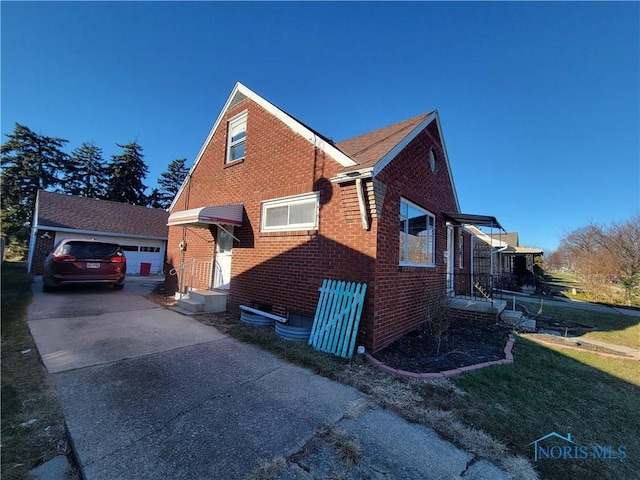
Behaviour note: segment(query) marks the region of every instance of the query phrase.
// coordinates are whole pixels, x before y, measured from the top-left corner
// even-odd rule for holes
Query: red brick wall
[[[52,251],[54,246],[55,238],[55,231],[39,229],[36,233],[36,240],[31,265],[31,273],[34,275],[42,275],[43,271],[45,256],[40,253],[41,249],[46,249],[48,251]]]
[[[457,210],[437,128],[433,124],[412,141],[378,176],[387,187],[382,209],[371,221],[369,232],[362,229],[355,183],[340,186],[329,182],[342,167],[252,101],[246,100],[229,110],[207,147],[192,177],[190,188],[186,187],[177,201],[173,211],[210,205],[243,203],[245,208],[243,224],[233,232],[240,242],[234,242],[229,308],[235,314],[241,304],[268,305],[275,314],[284,315],[289,311],[314,314],[322,279],[329,278],[368,283],[368,288],[359,331],[359,341],[371,351],[376,351],[424,321],[430,308],[435,308],[445,291],[445,268],[443,253],[446,247],[446,226],[441,212]],[[401,196],[436,214],[436,268],[399,267],[398,249],[399,235],[399,204]],[[318,231],[260,233],[261,201],[311,192],[320,191],[320,214]],[[169,268],[194,258],[212,260],[215,250],[215,230],[170,227],[167,253]],[[232,165],[225,165],[226,145],[226,120],[244,110],[248,111],[245,160]],[[431,145],[436,145],[437,174],[431,172],[428,161]],[[464,271],[468,272],[470,239],[466,238]],[[183,254],[178,248],[178,244],[184,237],[189,247]],[[176,287],[178,279],[171,275],[166,285]],[[456,273],[458,268],[456,249]]]
[[[422,132],[389,164],[376,177],[388,186],[378,226],[377,260],[375,282],[375,321],[371,336],[371,348],[375,351],[385,346],[425,321],[430,311],[436,311],[439,300],[446,294],[444,253],[446,246],[446,224],[441,212],[457,212],[457,207],[449,176],[445,164],[444,154],[436,125],[432,123]],[[401,198],[408,200],[429,211],[436,216],[435,267],[399,267],[399,211]],[[438,169],[434,175],[429,165],[429,151],[434,145]],[[468,269],[468,255],[465,262]]]
[[[344,211],[340,187],[328,181],[343,167],[249,99],[244,101],[229,110],[207,147],[192,177],[191,186],[187,186],[178,199],[173,211],[212,205],[243,203],[245,211],[242,226],[235,229],[234,234],[241,242],[234,242],[229,308],[235,314],[241,304],[262,304],[271,306],[273,312],[282,315],[289,310],[307,314],[314,314],[322,279],[329,278],[368,283],[368,288],[373,289],[376,230],[366,231]],[[315,231],[260,233],[261,201],[313,191],[320,191],[319,229]],[[184,259],[188,263],[191,258],[212,259],[215,251],[214,233],[205,229],[171,227],[169,231],[168,264],[178,266]],[[248,110],[245,158],[240,162],[225,166],[226,144],[226,120],[245,110]],[[373,303],[368,296],[362,318],[362,333],[366,333],[373,318]],[[177,247],[184,234],[188,247],[184,255]],[[173,276],[174,289],[179,280]]]

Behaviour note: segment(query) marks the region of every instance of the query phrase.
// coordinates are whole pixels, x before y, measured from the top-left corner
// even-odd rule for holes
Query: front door
[[[454,228],[451,226],[447,226],[447,236],[446,257],[446,262],[447,292],[452,295],[454,288],[454,266],[455,262],[454,247]]]
[[[233,238],[233,226],[225,226],[225,228],[218,226],[217,228],[214,282],[214,288],[227,290],[230,286],[231,269]]]

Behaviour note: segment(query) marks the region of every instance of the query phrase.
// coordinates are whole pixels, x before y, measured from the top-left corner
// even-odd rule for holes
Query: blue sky
[[[185,156],[190,166],[237,80],[271,102],[335,141],[357,135],[438,108],[462,212],[495,215],[508,231],[519,231],[521,244],[554,250],[563,234],[586,224],[625,220],[640,210],[640,3],[471,2],[348,3],[88,2],[1,2],[1,126],[3,143],[17,121],[42,134],[69,139],[68,152],[88,140],[103,148],[105,159],[121,150],[115,145],[138,139],[151,172],[145,182],[151,188],[171,160]]]

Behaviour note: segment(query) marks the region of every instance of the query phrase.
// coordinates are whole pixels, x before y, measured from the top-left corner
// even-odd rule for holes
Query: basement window
[[[310,192],[312,193],[281,198],[262,202],[261,213],[261,231],[267,232],[280,231],[307,230],[315,230],[318,226],[318,220],[319,192]]]

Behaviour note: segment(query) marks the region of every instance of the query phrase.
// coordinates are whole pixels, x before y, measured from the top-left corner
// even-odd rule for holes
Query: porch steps
[[[536,324],[535,320],[525,317],[521,311],[505,310],[500,313],[501,319],[506,323],[519,329],[532,332],[535,332],[536,328]]]
[[[228,292],[204,290],[200,291],[194,290],[189,292],[188,296],[178,300],[178,306],[192,313],[217,313],[226,311]]]

